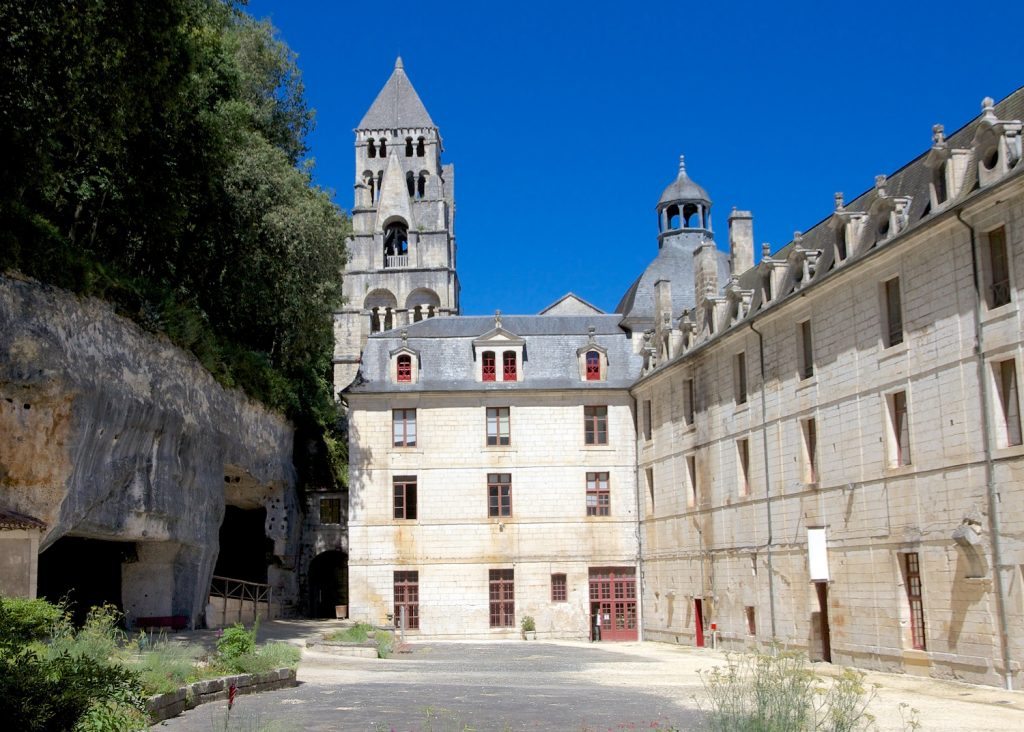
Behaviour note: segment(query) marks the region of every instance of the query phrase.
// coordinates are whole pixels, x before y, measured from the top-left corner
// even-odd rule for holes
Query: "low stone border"
[[[157,723],[178,715],[185,711],[205,703],[227,699],[231,685],[235,685],[237,694],[249,694],[297,686],[296,669],[282,668],[276,670],[254,674],[243,674],[199,681],[181,687],[177,691],[151,696],[147,701],[148,712],[153,723]]]
[[[323,639],[307,640],[306,647],[315,650],[353,657],[378,658],[378,650],[376,641],[370,640],[359,642],[330,641]]]

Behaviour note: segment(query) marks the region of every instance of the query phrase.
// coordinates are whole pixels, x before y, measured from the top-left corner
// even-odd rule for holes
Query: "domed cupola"
[[[711,201],[706,191],[699,185],[689,178],[685,169],[684,157],[680,156],[678,177],[664,190],[657,206],[659,225],[659,246],[663,243],[665,237],[682,232],[707,232],[709,235],[712,230],[710,213]]]

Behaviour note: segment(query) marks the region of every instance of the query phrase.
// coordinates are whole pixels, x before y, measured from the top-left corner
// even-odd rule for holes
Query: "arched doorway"
[[[348,604],[348,586],[347,553],[339,550],[330,550],[322,553],[314,558],[309,565],[308,580],[309,587],[310,615],[317,618],[335,618],[335,606]]]

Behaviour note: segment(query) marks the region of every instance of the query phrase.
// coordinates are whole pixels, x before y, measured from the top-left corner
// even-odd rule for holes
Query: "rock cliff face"
[[[220,387],[193,356],[116,315],[107,304],[11,276],[0,276],[0,505],[46,522],[40,545],[43,552],[64,535],[136,543],[136,551],[121,568],[122,598],[128,616],[187,615],[195,623],[201,616],[218,550],[218,532],[227,504],[267,508],[267,536],[274,540],[276,599],[293,599],[296,586],[288,559],[297,555],[298,527],[292,460],[293,429],[285,420],[240,393]]]

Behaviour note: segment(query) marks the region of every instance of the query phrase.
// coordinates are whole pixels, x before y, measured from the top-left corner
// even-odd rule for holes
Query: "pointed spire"
[[[363,130],[376,130],[422,128],[435,128],[436,126],[405,73],[403,60],[398,56],[393,72],[356,129]]]
[[[681,177],[686,176],[685,163],[685,156],[681,154],[679,157],[679,176]]]
[[[399,217],[404,221],[406,226],[410,226],[412,222],[411,208],[408,191],[403,171],[397,152],[392,151],[388,159],[380,189],[375,231],[382,231],[385,224],[395,217]]]

